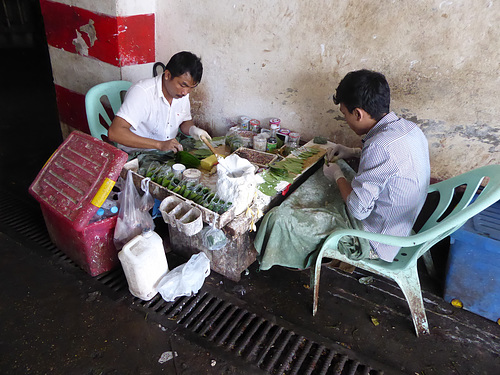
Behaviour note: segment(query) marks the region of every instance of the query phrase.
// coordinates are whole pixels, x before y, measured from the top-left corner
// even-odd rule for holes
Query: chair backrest
[[[473,170],[429,186],[429,193],[437,192],[439,195],[439,200],[435,209],[419,231],[414,237],[417,241],[418,237],[426,238],[424,246],[421,246],[415,256],[419,257],[432,246],[446,237],[458,229],[463,225],[471,218],[490,206],[500,199],[500,165],[488,165]],[[458,189],[464,189],[463,193],[455,194]],[[457,203],[453,198],[458,195],[460,198]]]
[[[126,92],[131,87],[131,82],[125,81],[111,81],[96,85],[87,92],[85,99],[85,104],[88,123],[91,134],[94,137],[101,140],[107,140],[108,129],[113,119],[114,115],[119,109],[122,103],[122,93]],[[112,113],[107,112],[111,110]]]

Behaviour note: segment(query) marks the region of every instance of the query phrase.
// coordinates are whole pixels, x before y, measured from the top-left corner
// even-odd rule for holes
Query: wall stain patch
[[[96,30],[94,26],[94,21],[91,19],[90,19],[88,24],[84,25],[79,28],[81,32],[82,32],[86,33],[88,37],[90,42],[90,46],[92,47],[97,39]]]

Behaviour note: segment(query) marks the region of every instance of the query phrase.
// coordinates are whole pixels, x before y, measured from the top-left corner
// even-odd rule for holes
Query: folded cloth
[[[259,254],[260,270],[266,270],[275,265],[303,269],[308,267],[314,262],[321,243],[334,229],[362,228],[362,224],[348,214],[336,183],[331,183],[324,175],[320,168],[279,206],[272,209],[264,217],[257,233],[254,245]],[[369,256],[370,246],[368,240],[360,240],[354,237],[346,236],[341,241],[342,252],[356,259],[361,259]],[[339,163],[347,179],[351,180],[355,172],[341,159]]]

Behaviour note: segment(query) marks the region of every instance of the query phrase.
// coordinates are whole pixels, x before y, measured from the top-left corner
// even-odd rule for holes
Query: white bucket
[[[123,246],[123,249],[117,254],[121,263],[132,295],[145,301],[152,299],[157,293],[157,287],[158,283],[169,270],[162,239],[158,234],[153,231],[148,231],[135,237]]]

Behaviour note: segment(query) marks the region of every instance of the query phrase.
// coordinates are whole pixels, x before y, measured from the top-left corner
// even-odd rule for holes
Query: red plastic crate
[[[89,221],[107,197],[120,173],[128,157],[126,153],[85,133],[75,131],[62,143],[39,173],[29,189],[30,192],[40,204],[49,234],[55,245],[92,276],[96,276],[113,268],[119,264],[116,248],[113,243],[113,235],[117,217],[105,219],[89,225]]]

